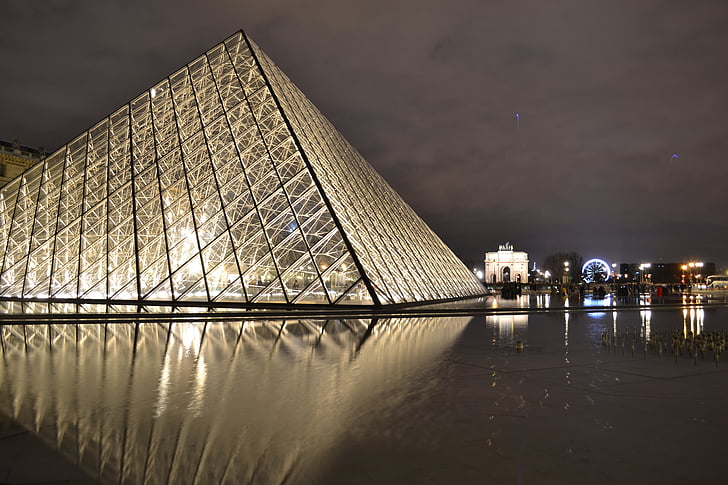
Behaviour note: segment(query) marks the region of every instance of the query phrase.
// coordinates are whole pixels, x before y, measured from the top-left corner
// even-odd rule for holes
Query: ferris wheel
[[[611,271],[608,263],[600,259],[592,259],[585,262],[582,268],[582,275],[585,282],[590,283],[598,283],[607,281],[611,275]]]

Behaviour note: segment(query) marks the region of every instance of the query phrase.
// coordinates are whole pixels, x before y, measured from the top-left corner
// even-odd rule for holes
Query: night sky
[[[726,211],[728,207],[728,3],[724,0],[434,0],[144,1],[0,0],[0,138],[53,150],[238,29],[244,29],[452,249],[470,265],[482,264],[483,254],[508,240],[540,264],[549,252],[572,251],[617,262],[704,260],[728,266]]]

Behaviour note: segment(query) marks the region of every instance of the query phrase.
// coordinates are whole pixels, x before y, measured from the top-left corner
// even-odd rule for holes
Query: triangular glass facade
[[[409,303],[481,295],[484,288],[447,247],[253,42],[241,31],[149,89],[7,185],[0,192],[0,297],[135,301],[182,301],[266,303],[373,304]]]

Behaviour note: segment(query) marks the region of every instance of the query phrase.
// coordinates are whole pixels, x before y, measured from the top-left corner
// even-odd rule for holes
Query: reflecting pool
[[[473,317],[427,317],[413,318],[180,321],[62,324],[56,323],[8,324],[1,327],[3,361],[0,367],[0,411],[17,430],[0,438],[0,482],[17,483],[66,478],[72,483],[333,483],[670,483],[722,481],[723,432],[726,428],[728,362],[716,361],[708,350],[699,358],[684,350],[675,355],[669,346],[658,352],[650,343],[658,336],[717,335],[728,323],[727,308],[687,304],[683,307],[636,310],[567,308],[544,313],[500,313]],[[59,466],[41,478],[44,446],[63,458],[70,468],[81,470],[86,478],[72,478]],[[38,456],[33,468],[8,459],[23,432],[38,442],[22,444],[24,456]]]

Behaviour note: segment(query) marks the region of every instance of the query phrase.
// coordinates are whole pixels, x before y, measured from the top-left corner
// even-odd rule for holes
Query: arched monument
[[[497,252],[486,252],[485,257],[485,282],[491,284],[498,283],[519,282],[526,283],[528,280],[528,269],[529,261],[527,252],[519,251],[514,251],[513,247],[508,241],[504,244],[500,245]]]

